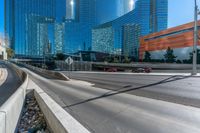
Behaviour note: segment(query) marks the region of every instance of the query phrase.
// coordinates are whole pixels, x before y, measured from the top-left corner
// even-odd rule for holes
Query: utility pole
[[[198,15],[198,9],[197,2],[198,1],[194,0],[195,4],[194,15],[194,37],[193,52],[193,66],[192,75],[196,75],[197,73],[197,50],[198,36],[198,29],[197,25]]]

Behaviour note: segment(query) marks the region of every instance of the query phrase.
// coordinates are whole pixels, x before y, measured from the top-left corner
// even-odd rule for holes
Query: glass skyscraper
[[[96,0],[74,0],[68,3],[71,5],[69,6],[66,6],[71,8],[67,9],[73,12],[69,13],[65,22],[65,43],[64,52],[67,53],[73,53],[78,51],[79,50],[86,50],[90,49],[91,45],[91,39],[92,33],[91,29],[96,25]],[[72,8],[70,6],[73,6],[74,9],[70,9]]]
[[[139,58],[135,55],[138,55],[138,51],[139,41],[138,42],[140,35],[140,26],[137,24],[128,24],[124,25],[122,29],[123,29],[123,36],[122,41],[123,39],[122,51],[122,55],[124,55],[126,57],[134,56],[135,58]]]
[[[67,6],[66,11],[67,11],[65,25],[65,43],[64,52],[67,53],[72,53],[76,52],[80,50],[91,50],[92,38],[92,28],[96,26],[102,22],[109,21],[118,16],[119,16],[119,11],[118,11],[122,6],[124,10],[120,12],[120,15],[123,15],[129,11],[133,9],[133,7],[130,7],[132,0],[81,0],[67,0],[66,2]],[[107,8],[111,8],[114,9],[111,13],[107,14],[106,10],[110,10]]]
[[[51,37],[51,33],[53,30],[51,26],[51,24],[55,22],[55,0],[5,0],[5,34],[8,38],[9,42],[11,48],[15,50],[15,53],[18,57],[21,56],[39,57],[43,56],[44,51],[44,47],[49,44],[48,43],[52,41]]]
[[[128,44],[123,42],[127,42],[122,39],[128,38],[124,36],[123,27],[124,26],[128,24],[134,25],[138,25],[136,29],[140,29],[138,30],[133,30],[133,31],[138,33],[131,33],[134,35],[138,35],[137,40],[133,41],[135,42],[134,47],[132,50],[137,52],[128,52],[131,53],[139,53],[134,49],[138,50],[139,46],[139,37],[142,36],[155,32],[166,29],[167,28],[168,18],[168,0],[137,0],[134,6],[135,6],[134,10],[133,10],[126,14],[112,21],[108,22],[112,27],[114,31],[114,47],[115,51],[122,51],[123,45],[127,45]],[[139,56],[134,54],[135,55],[128,55],[131,56]],[[96,38],[101,39],[101,37],[94,37]],[[128,47],[133,47],[131,46],[125,46]],[[131,42],[130,45],[133,45]],[[127,35],[129,36],[130,35],[126,34]]]
[[[107,23],[103,25],[98,26],[100,27],[93,28],[92,33],[92,50],[95,51],[106,53],[113,53],[114,49],[113,50],[114,46],[113,48],[114,40],[114,32],[111,25],[109,24],[111,23]]]
[[[120,16],[122,16],[110,22],[112,26],[114,35],[114,47],[115,51],[119,51],[122,49],[123,39],[123,33],[122,29],[123,25],[128,24],[138,24],[140,27],[140,34],[143,35],[154,32],[159,31],[167,27],[167,8],[168,0],[137,0],[134,4],[134,0],[109,0],[113,2],[109,2],[106,0],[5,0],[5,34],[9,41],[11,48],[14,49],[17,56],[27,56],[40,57],[44,54],[46,46],[51,44],[51,49],[50,53],[54,54],[58,52],[69,53],[73,53],[79,50],[91,50],[92,40],[92,28],[96,27],[102,22],[104,22]],[[114,6],[113,11],[108,14],[106,14],[107,9],[112,6]]]

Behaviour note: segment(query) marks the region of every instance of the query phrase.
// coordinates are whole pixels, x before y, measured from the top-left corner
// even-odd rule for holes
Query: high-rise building
[[[72,1],[70,0],[55,0],[55,6],[54,4],[55,10],[55,18],[57,23],[61,23],[65,20],[67,15],[69,12],[68,10],[67,12],[67,7],[66,6],[68,2],[68,1]]]
[[[123,45],[127,45],[123,39],[128,38],[124,36],[129,36],[131,35],[127,34],[124,35],[123,29],[123,25],[124,26],[128,24],[136,24],[138,28],[134,28],[134,34],[132,35],[136,35],[133,39],[134,44],[133,44],[137,49],[136,51],[138,51],[139,45],[139,41],[138,37],[146,35],[150,33],[156,32],[167,28],[168,8],[168,0],[137,0],[135,3],[134,8],[135,9],[126,14],[114,20],[109,22],[113,29],[114,33],[114,42],[113,47],[114,45],[114,51],[122,51]],[[136,53],[135,49],[131,49],[134,50],[130,53]],[[135,55],[136,57],[139,55]],[[136,29],[141,29],[139,30]]]
[[[6,38],[2,37],[4,36],[0,34],[0,59],[3,60],[7,60],[7,56],[6,47]]]
[[[66,0],[66,15],[65,19],[67,20],[78,21],[79,17],[79,0]]]
[[[16,57],[17,56],[23,56],[38,57],[43,56],[43,47],[51,40],[49,31],[51,31],[50,26],[55,20],[55,0],[5,0],[5,35],[8,36],[9,43],[11,48],[15,50]]]
[[[55,37],[54,44],[55,44],[54,49],[55,47],[54,52],[57,53],[63,53],[64,43],[64,38],[65,32],[64,34],[65,29],[63,28],[65,28],[65,24],[63,23],[55,23],[55,24],[54,28],[55,26],[54,39]]]
[[[132,57],[139,58],[137,57],[138,55],[139,44],[140,30],[140,26],[137,24],[127,24],[123,26],[123,40],[122,51],[122,55],[123,55],[127,57]]]
[[[118,15],[119,17],[133,10],[134,8],[135,0],[118,0],[117,2],[118,6],[117,4],[117,9]]]
[[[121,12],[120,11],[120,15],[123,15],[128,12],[132,10],[133,9],[128,7],[131,5],[127,5],[125,2],[121,3],[119,2],[125,0],[72,0],[67,0],[67,14],[65,24],[65,45],[64,52],[67,53],[72,53],[76,52],[80,50],[91,50],[92,44],[92,28],[103,22],[106,22],[116,18],[119,16],[118,10],[123,4],[123,8],[127,7],[126,9],[128,10]],[[131,1],[133,0],[129,0],[127,1]],[[134,4],[129,3],[132,5]]]
[[[97,10],[97,23],[100,24],[108,22],[122,16],[127,13],[134,9],[134,0],[96,0]]]
[[[64,52],[67,53],[73,53],[79,51],[77,50],[82,50],[85,48],[88,50],[91,46],[92,31],[91,30],[96,24],[96,0],[74,0],[73,3],[73,4],[71,3],[72,1],[68,4],[70,4],[74,6],[73,12],[76,12],[74,13],[69,13],[72,15],[70,19],[68,15],[67,18],[69,19],[66,19],[65,24],[65,43]],[[72,8],[68,9],[66,10],[72,10],[70,9]]]
[[[14,49],[17,56],[43,56],[44,52],[43,53],[42,48],[44,49],[47,44],[45,43],[51,44],[51,52],[54,53],[61,50],[61,46],[64,53],[73,53],[79,50],[91,50],[92,32],[92,28],[97,25],[101,22],[109,21],[117,17],[117,10],[117,6],[122,6],[116,3],[121,0],[113,0],[108,4],[108,0],[43,0],[5,0],[5,33],[9,38],[9,43],[12,49]],[[65,22],[64,27],[64,31],[58,30],[61,28],[56,24],[60,24]],[[115,8],[108,15],[105,9],[110,9],[111,6]],[[61,40],[61,36],[66,39],[59,42],[59,46],[57,40]],[[107,18],[103,17],[103,14],[106,14]],[[54,36],[58,35],[59,37]]]
[[[107,23],[103,25],[98,26],[100,27],[95,27],[92,31],[92,51],[96,51],[106,53],[113,53],[114,51],[113,47],[114,41],[114,32],[112,28],[112,24],[111,26],[110,23]]]

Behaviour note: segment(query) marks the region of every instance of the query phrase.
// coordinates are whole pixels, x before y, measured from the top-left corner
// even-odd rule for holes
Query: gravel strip
[[[45,120],[44,116],[39,107],[36,100],[33,95],[33,92],[31,92],[26,96],[25,105],[22,114],[21,119],[18,126],[17,131],[17,133],[50,133],[50,132],[47,127],[47,124]]]

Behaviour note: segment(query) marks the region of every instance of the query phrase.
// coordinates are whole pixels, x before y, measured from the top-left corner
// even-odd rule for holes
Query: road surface
[[[176,93],[178,98],[173,100],[181,98],[185,92],[189,92],[195,90],[196,81],[200,80],[196,78],[184,77],[180,77],[181,79],[176,79],[176,82],[186,83],[183,81],[186,80],[192,83],[193,87],[186,90],[183,87],[183,91],[180,94],[178,90],[182,87],[178,87],[174,91],[174,88],[167,84],[172,82],[164,83],[161,86],[165,88],[163,89],[160,87],[155,87],[155,89],[151,92],[158,96],[154,98],[147,98],[147,96],[138,96],[124,92],[114,91],[110,90],[113,88],[123,88],[128,89],[133,87],[133,82],[137,82],[136,86],[140,86],[146,84],[153,84],[154,82],[163,81],[173,80],[172,78],[164,76],[159,77],[147,76],[131,78],[127,75],[123,77],[124,79],[119,78],[117,75],[110,75],[104,79],[100,85],[94,87],[87,83],[80,81],[73,80],[71,81],[63,81],[57,80],[47,79],[36,74],[24,68],[25,71],[29,73],[30,78],[43,89],[58,103],[67,111],[72,115],[86,127],[91,131],[97,133],[200,133],[200,127],[199,125],[200,121],[200,109],[190,106],[186,106],[181,104],[177,104],[176,101],[172,102],[165,102],[168,100],[156,100],[160,97],[164,96],[167,91],[169,95],[170,94]],[[197,93],[199,93],[198,88],[196,90],[196,95],[193,100],[197,97]],[[115,81],[111,86],[106,84],[108,84],[108,82],[112,82]],[[128,92],[140,90],[138,89],[133,89]],[[179,86],[184,86],[184,84],[179,84]],[[153,88],[149,87],[150,91]],[[106,75],[102,75],[103,78]],[[143,93],[147,93],[144,90]],[[88,73],[87,75],[90,77]],[[91,79],[95,79],[94,77]],[[105,87],[107,86],[111,88]],[[132,84],[125,84],[130,83]]]
[[[1,61],[0,62],[0,66],[1,68],[5,68],[7,70],[7,74],[8,74],[6,79],[4,83],[0,86],[0,106],[13,94],[22,83],[21,79],[20,78],[12,67],[6,64],[5,62]]]
[[[71,78],[74,79],[86,81],[93,83],[95,87],[103,88],[109,90],[116,91],[119,93],[126,93],[139,96],[145,97],[171,102],[182,104],[189,106],[200,107],[200,77],[182,76],[156,76],[125,74],[112,73],[90,72],[71,72],[70,75]],[[68,75],[68,72],[63,72],[63,74]]]

